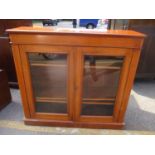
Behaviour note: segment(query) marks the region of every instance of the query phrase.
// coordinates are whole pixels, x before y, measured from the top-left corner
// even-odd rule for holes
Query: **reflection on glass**
[[[30,53],[29,55],[30,69],[32,80],[32,85],[34,90],[35,102],[36,112],[55,113],[67,113],[67,97],[66,99],[67,93],[67,55],[63,54],[51,54],[45,53],[47,54],[37,53]]]
[[[81,114],[84,115],[106,116],[111,116],[113,115],[113,111],[118,84],[119,78],[120,73],[123,62],[123,58],[121,57],[98,56],[85,56],[84,59],[84,79],[83,81],[84,85],[83,92],[82,107]]]

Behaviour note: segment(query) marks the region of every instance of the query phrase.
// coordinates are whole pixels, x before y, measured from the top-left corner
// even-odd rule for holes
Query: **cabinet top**
[[[120,36],[137,37],[145,37],[145,35],[141,33],[135,31],[129,30],[112,30],[96,29],[82,29],[66,28],[61,28],[45,27],[41,27],[37,26],[39,27],[19,27],[5,30],[10,33],[30,33],[39,34],[37,33],[42,34],[73,34],[90,35],[101,35],[116,36]]]

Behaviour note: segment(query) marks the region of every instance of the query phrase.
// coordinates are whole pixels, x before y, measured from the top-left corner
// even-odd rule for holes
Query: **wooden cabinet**
[[[146,79],[154,79],[155,77],[155,51],[154,53],[155,49],[155,19],[127,19],[129,20],[121,19],[114,19],[116,20],[111,20],[111,23],[110,28],[113,29],[117,30],[120,29],[124,29],[133,30],[144,34],[148,37],[145,38],[143,46],[141,52],[139,63],[137,68],[136,77],[138,80],[139,78]]]
[[[18,19],[0,19],[0,68],[4,70],[5,70],[6,73],[8,78],[8,82],[10,87],[18,87],[17,78],[16,74],[15,67],[13,60],[13,58],[11,48],[9,43],[9,39],[8,35],[5,30],[9,28],[12,28],[20,26],[32,26],[32,20]]]
[[[18,86],[17,82],[17,78],[16,74],[15,67],[13,60],[12,52],[11,51],[11,47],[9,43],[9,37],[0,37],[0,68],[6,71],[7,76],[9,85],[11,87],[16,87]]]
[[[133,31],[113,31],[111,30],[104,32],[100,30],[81,30],[58,28],[43,28],[22,27],[8,30],[12,46],[13,54],[17,71],[18,79],[21,92],[25,117],[25,123],[35,125],[47,125],[60,126],[81,127],[104,128],[122,128],[124,124],[124,117],[137,66],[144,35]]]
[[[146,35],[148,35],[147,36],[144,41],[143,47],[141,53],[139,64],[137,70],[136,78],[149,78],[154,79],[155,77],[155,51],[155,20],[153,19],[131,19],[133,20],[129,20],[128,29],[137,31],[142,33]]]
[[[9,87],[8,82],[7,76],[5,71],[0,69],[0,110],[1,110],[11,102],[11,95]]]

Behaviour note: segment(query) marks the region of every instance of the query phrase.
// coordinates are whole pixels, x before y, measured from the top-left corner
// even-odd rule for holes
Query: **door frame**
[[[31,118],[38,119],[48,119],[64,121],[69,121],[73,119],[73,106],[74,100],[73,96],[74,92],[74,80],[73,76],[74,66],[73,53],[73,49],[70,47],[59,46],[47,45],[19,45],[19,49],[20,55],[22,62],[22,66],[24,78],[25,87],[28,100],[28,102],[30,113]],[[30,66],[28,58],[28,53],[47,53],[62,54],[66,54],[67,56],[67,61],[68,71],[67,76],[68,74],[67,81],[67,109],[68,113],[67,114],[51,113],[46,113],[36,112],[35,109],[35,97],[33,92],[31,75],[30,70]]]
[[[76,58],[76,69],[75,90],[75,109],[76,107],[75,114],[75,118],[76,122],[89,122],[108,123],[117,122],[117,119],[120,112],[120,109],[124,93],[126,93],[122,90],[124,90],[126,85],[126,81],[128,74],[132,57],[132,52],[130,52],[134,49],[121,48],[117,48],[97,47],[79,47],[78,49],[77,47]],[[93,55],[112,56],[124,56],[123,66],[122,67],[119,79],[118,86],[115,103],[113,114],[113,116],[88,116],[82,116],[80,115],[81,111],[82,99],[83,89],[83,81],[84,69],[83,71],[84,65],[84,56],[86,55]]]

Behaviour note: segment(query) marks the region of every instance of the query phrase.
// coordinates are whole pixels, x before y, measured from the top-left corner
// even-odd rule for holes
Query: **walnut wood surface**
[[[15,67],[12,54],[11,47],[9,43],[10,41],[8,36],[8,32],[7,34],[6,29],[13,28],[20,26],[32,26],[32,20],[18,19],[0,19],[0,68],[1,68],[6,71],[8,79],[9,85],[10,87],[14,87],[17,88],[18,86],[17,78],[16,74]]]
[[[8,83],[8,80],[6,72],[0,69],[0,110],[11,102],[11,95]]]
[[[129,20],[129,24],[128,29],[138,31],[145,34],[147,37],[145,38],[139,61],[137,70],[136,75],[137,78],[150,78],[154,79],[155,77],[155,51],[155,20],[153,19],[136,19],[132,20]]]

